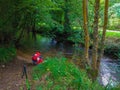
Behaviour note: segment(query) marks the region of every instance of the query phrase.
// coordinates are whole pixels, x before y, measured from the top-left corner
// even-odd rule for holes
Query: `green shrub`
[[[120,56],[119,57],[120,51],[120,42],[116,42],[112,40],[108,40],[107,42],[106,40],[105,47],[105,54],[111,56],[115,58],[119,58]]]
[[[11,60],[16,56],[16,49],[13,47],[0,47],[0,63],[6,63]]]
[[[67,89],[74,90],[104,90],[104,88],[97,83],[92,83],[92,82],[88,77],[85,71],[83,70],[78,69],[74,64],[67,61],[66,58],[48,58],[44,61],[45,62],[37,66],[33,69],[33,76],[36,81],[40,81],[37,84],[37,90],[69,90]]]

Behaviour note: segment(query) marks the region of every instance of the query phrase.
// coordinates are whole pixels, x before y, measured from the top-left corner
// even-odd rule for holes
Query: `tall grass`
[[[58,58],[54,57],[56,58],[48,58],[44,61],[45,62],[37,66],[33,69],[33,76],[36,81],[37,81],[36,86],[37,84],[36,88],[37,86],[36,90],[105,90],[105,88],[101,86],[97,83],[96,82],[94,83],[89,79],[85,71],[83,70],[81,70],[76,66],[72,63],[68,62],[67,59],[62,57],[63,58]]]

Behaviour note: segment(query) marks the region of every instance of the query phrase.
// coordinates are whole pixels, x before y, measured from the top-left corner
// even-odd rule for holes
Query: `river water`
[[[79,53],[82,54],[83,50],[83,48],[78,47],[80,46],[75,46],[67,44],[61,44],[63,43],[57,44],[58,43],[54,40],[49,39],[45,38],[41,38],[43,39],[37,40],[37,43],[35,43],[33,52],[40,50],[39,51],[43,54],[43,58],[45,56],[53,56],[53,57],[57,55],[61,54],[67,57],[72,58],[74,52],[78,52],[75,54]],[[114,60],[108,57],[103,57],[100,63],[100,68],[99,73],[98,80],[100,83],[101,84],[105,86],[108,85],[115,86],[119,84],[120,84],[120,61],[118,60]]]
[[[99,76],[99,80],[101,84],[105,86],[108,85],[115,86],[119,84],[120,84],[120,61],[111,59],[112,58],[105,57],[107,58],[102,58],[100,65],[100,68],[99,73],[100,71]]]

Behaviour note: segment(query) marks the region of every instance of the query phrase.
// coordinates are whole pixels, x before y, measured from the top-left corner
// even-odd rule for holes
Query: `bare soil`
[[[23,52],[18,51],[17,53],[17,57],[11,62],[5,65],[0,65],[0,90],[27,90],[26,85],[26,78],[24,75],[22,79],[23,69],[23,65],[26,65],[27,69],[27,73],[29,82],[33,81],[32,80],[31,74],[32,72],[32,68],[34,67],[31,62],[31,56],[26,54],[21,53]],[[30,90],[34,90],[36,89],[32,89]],[[31,86],[32,88],[32,85]]]

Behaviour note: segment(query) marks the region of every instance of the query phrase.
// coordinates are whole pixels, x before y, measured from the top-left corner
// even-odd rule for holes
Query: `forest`
[[[120,90],[120,0],[0,0],[0,90]],[[41,54],[37,57],[36,62],[33,58],[38,51]],[[38,59],[43,60],[38,63]]]

